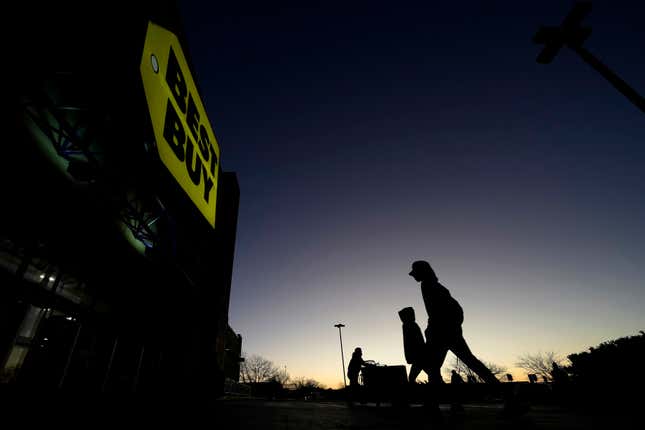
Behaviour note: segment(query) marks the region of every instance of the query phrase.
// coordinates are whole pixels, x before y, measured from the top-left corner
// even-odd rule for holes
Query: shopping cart
[[[394,406],[403,406],[407,404],[408,392],[407,372],[405,365],[393,365],[395,366],[382,365],[372,360],[366,360],[364,366],[361,370],[360,380],[363,387],[363,400],[369,402],[375,402],[378,407],[382,403],[390,403]]]

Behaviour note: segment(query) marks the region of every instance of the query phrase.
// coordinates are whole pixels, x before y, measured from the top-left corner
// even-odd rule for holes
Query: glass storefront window
[[[27,340],[31,340],[34,336],[44,313],[44,309],[31,305],[26,313],[22,323],[17,333],[20,338]]]
[[[0,383],[9,383],[14,381],[16,377],[18,371],[24,361],[29,349],[28,347],[20,345],[15,345],[10,352],[4,367],[0,373]]]

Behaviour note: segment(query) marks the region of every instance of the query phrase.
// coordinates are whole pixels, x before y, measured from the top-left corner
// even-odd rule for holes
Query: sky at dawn
[[[567,47],[547,66],[534,61],[541,48],[531,40],[539,25],[559,25],[573,4],[565,1],[385,2],[234,2],[221,6],[185,0],[180,5],[195,77],[221,149],[222,169],[237,172],[241,190],[240,208],[229,323],[243,338],[243,351],[266,357],[295,376],[306,376],[336,389],[343,381],[337,323],[341,321],[346,366],[355,346],[362,346],[364,357],[387,365],[405,364],[399,309],[412,305],[423,330],[426,317],[419,286],[408,274],[411,261],[426,258],[465,311],[464,336],[477,357],[509,368],[522,381],[527,375],[513,366],[520,355],[552,350],[564,356],[645,329],[645,116],[599,74]],[[633,1],[596,1],[584,24],[594,30],[584,46],[639,92],[645,95],[645,3]]]

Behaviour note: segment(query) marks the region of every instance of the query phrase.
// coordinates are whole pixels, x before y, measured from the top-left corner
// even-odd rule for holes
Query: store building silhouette
[[[16,11],[15,18],[26,17],[11,41],[10,58],[14,58],[4,100],[10,116],[4,137],[2,178],[3,190],[0,261],[0,384],[6,387],[32,387],[83,392],[134,393],[158,393],[181,389],[185,392],[218,392],[227,378],[238,380],[242,338],[228,325],[229,303],[240,191],[235,173],[223,171],[219,158],[216,165],[217,188],[213,187],[216,211],[213,224],[195,205],[171,170],[160,159],[159,145],[166,144],[156,137],[140,71],[144,43],[150,22],[175,35],[191,71],[189,49],[184,38],[177,5],[169,0],[96,4],[60,3],[38,6],[38,10]]]

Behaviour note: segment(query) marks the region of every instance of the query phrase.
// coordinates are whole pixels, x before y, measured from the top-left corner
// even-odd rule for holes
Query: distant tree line
[[[640,391],[645,384],[645,375],[640,371],[640,367],[645,361],[645,331],[640,331],[638,335],[624,337],[604,342],[583,352],[568,355],[566,361],[553,352],[523,355],[515,365],[541,377],[553,384],[553,391],[559,401],[571,406],[580,406],[608,411],[608,407],[617,407],[621,410],[638,405],[642,398]]]
[[[249,355],[243,354],[244,361],[241,363],[240,370],[240,381],[244,383],[254,383],[267,382],[271,380],[284,379],[289,379],[289,375],[284,372],[286,375],[281,374],[280,369],[275,366],[271,361],[259,355]]]
[[[454,355],[452,360],[444,371],[444,377],[450,382],[452,369],[454,370],[461,376],[464,381],[481,383],[484,381],[468,367],[465,363],[455,356]],[[502,379],[503,375],[507,371],[506,367],[497,364],[492,362],[483,362],[486,366],[498,379]]]
[[[591,347],[588,351],[568,355],[571,365],[565,368],[571,379],[576,396],[590,404],[600,404],[617,403],[621,406],[642,403],[642,390],[645,383],[645,377],[640,368],[645,362],[645,331],[640,331],[638,335],[624,337],[602,343],[595,347]]]
[[[565,360],[553,351],[543,352],[532,354],[526,354],[520,357],[515,364],[516,367],[524,369],[530,374],[534,374],[549,382],[553,382],[553,363],[557,364],[560,367],[564,366],[567,360]]]
[[[244,361],[240,365],[240,382],[253,385],[263,385],[268,386],[262,389],[268,391],[271,397],[275,397],[280,395],[285,387],[290,387],[294,391],[294,395],[299,396],[326,388],[315,379],[303,377],[298,377],[292,378],[287,371],[285,367],[277,366],[271,361],[259,355],[255,354],[249,355],[243,354]]]
[[[638,335],[624,337],[604,342],[583,352],[571,354],[564,359],[553,351],[520,356],[515,365],[549,382],[556,400],[571,406],[581,406],[606,410],[608,406],[637,410],[642,397],[641,391],[645,385],[645,374],[639,370],[645,359],[645,331],[640,331]],[[277,367],[270,361],[258,355],[250,355],[241,364],[240,378],[242,383],[265,383],[270,382],[279,385],[281,389],[288,383],[293,392],[306,396],[313,392],[320,392],[325,387],[313,379],[302,377],[291,378],[284,368]],[[455,370],[466,379],[470,376],[475,381],[476,375],[456,357],[449,367]],[[499,379],[506,372],[506,368],[492,363],[485,363]]]

